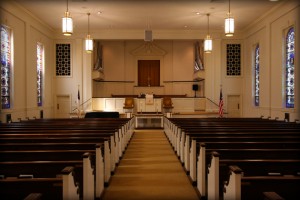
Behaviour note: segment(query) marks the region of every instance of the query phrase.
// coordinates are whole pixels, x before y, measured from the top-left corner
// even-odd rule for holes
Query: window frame
[[[43,106],[43,92],[44,88],[43,87],[44,81],[44,77],[45,59],[45,48],[43,43],[39,42],[37,42],[37,106],[39,107]],[[39,60],[39,54],[38,47],[41,47],[41,57]],[[39,67],[39,63],[40,61],[40,65]]]
[[[261,44],[257,43],[254,48],[254,81],[254,90],[253,88],[254,94],[254,105],[255,107],[259,107],[260,103],[260,45]]]
[[[283,76],[284,82],[284,107],[288,109],[294,109],[295,107],[295,57],[294,59],[295,53],[295,27],[293,26],[289,26],[284,33],[284,78]],[[293,49],[292,54],[293,52],[293,57],[290,61],[288,57],[290,56],[288,51],[289,45],[289,37],[290,33],[293,29]],[[291,87],[288,83],[289,75],[288,71],[291,71],[292,69],[293,73],[293,82]],[[288,90],[290,90],[290,87],[294,88],[293,89],[293,94],[288,95]],[[294,99],[293,102],[289,103],[289,99],[292,99],[290,98]],[[288,62],[292,62],[292,65],[290,67],[291,63]]]
[[[3,39],[2,33],[2,29],[4,29],[8,36],[8,43],[10,44],[6,45],[9,49],[8,48],[9,53],[7,53],[9,58],[8,63],[9,61],[9,66],[3,67],[3,73],[2,70],[2,65],[4,60],[2,60],[2,47],[1,50],[1,84],[0,82],[1,88],[1,95],[0,93],[1,99],[1,109],[5,110],[13,108],[12,107],[12,88],[13,68],[13,32],[11,28],[5,25],[1,24],[0,26],[1,30],[1,48],[2,46],[2,37]],[[9,101],[5,104],[3,104],[4,101],[2,93],[2,82],[5,78],[3,74],[5,73],[9,74],[6,77],[8,78],[7,85],[9,86],[4,86],[4,89],[5,87],[7,91],[7,95],[4,96],[8,98],[7,99],[6,101]],[[7,63],[7,59],[5,62]]]

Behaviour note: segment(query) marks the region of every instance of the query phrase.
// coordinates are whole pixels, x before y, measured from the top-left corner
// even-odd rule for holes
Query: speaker
[[[40,109],[40,118],[43,119],[44,114],[42,109],[41,111]]]
[[[194,91],[198,91],[198,89],[199,89],[197,84],[193,84],[192,89]]]
[[[152,30],[145,30],[145,36],[144,40],[147,41],[152,41],[153,40],[152,37]]]

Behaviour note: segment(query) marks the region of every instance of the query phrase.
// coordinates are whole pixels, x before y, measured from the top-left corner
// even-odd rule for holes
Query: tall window
[[[42,92],[43,78],[44,60],[44,48],[43,44],[39,43],[37,43],[37,104],[38,106],[42,106]]]
[[[11,93],[10,89],[11,65],[11,42],[12,44],[11,37],[11,31],[10,29],[6,27],[1,25],[1,105],[2,109],[9,109],[11,106]]]
[[[285,77],[286,103],[286,107],[289,108],[294,108],[294,81],[295,77],[294,72],[294,65],[295,45],[295,38],[294,27],[291,27],[288,31],[286,37],[286,52],[285,71]]]
[[[254,61],[255,67],[255,78],[254,83],[255,81],[254,96],[254,102],[255,106],[259,106],[259,95],[260,91],[259,78],[259,70],[260,64],[259,60],[260,52],[259,54],[260,48],[258,43],[255,48],[255,57],[254,55],[255,63]]]

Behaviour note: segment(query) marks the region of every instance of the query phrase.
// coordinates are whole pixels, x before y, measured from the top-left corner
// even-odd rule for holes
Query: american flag
[[[220,90],[220,94],[219,109],[219,117],[223,117],[223,100],[222,89]]]

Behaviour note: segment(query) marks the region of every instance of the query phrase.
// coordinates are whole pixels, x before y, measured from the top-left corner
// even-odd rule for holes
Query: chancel
[[[91,1],[81,0],[2,0],[0,4],[1,51],[0,174],[0,199],[82,199],[86,200],[137,199],[212,199],[216,200],[249,199],[299,199],[300,139],[300,115],[299,22],[300,4],[298,0],[206,0],[162,1],[140,0]]]

